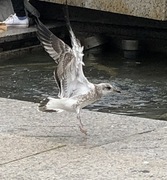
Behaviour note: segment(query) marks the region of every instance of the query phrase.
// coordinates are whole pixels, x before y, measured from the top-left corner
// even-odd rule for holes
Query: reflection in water
[[[132,115],[157,119],[164,117],[167,112],[167,93],[166,89],[167,85],[167,60],[163,57],[158,56],[153,58],[148,58],[128,61],[122,58],[121,55],[117,54],[102,52],[98,49],[94,49],[85,54],[84,61],[86,65],[84,68],[85,74],[92,83],[108,82],[114,84],[122,89],[121,94],[116,93],[110,96],[104,97],[99,101],[87,107],[89,110],[104,112],[109,112],[119,114]],[[19,60],[13,59],[0,64],[0,96],[3,97],[38,102],[45,97],[49,95],[52,96],[57,96],[58,88],[57,90],[56,84],[53,78],[53,71],[55,64],[44,52],[39,52],[41,53],[32,54],[25,57],[19,58]]]

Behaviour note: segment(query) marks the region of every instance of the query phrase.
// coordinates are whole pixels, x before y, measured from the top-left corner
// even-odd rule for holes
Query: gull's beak
[[[121,93],[121,92],[120,88],[116,87],[114,87],[113,90],[113,92],[120,93]]]

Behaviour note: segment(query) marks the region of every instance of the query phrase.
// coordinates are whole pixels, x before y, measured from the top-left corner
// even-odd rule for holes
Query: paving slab
[[[0,179],[7,180],[39,180],[55,180],[59,179],[66,180],[91,179],[134,180],[146,179],[157,180],[167,180],[167,122],[163,121],[133,117],[82,110],[82,119],[88,132],[87,138],[79,131],[78,122],[74,113],[45,113],[37,111],[37,104],[29,102],[0,98],[0,174]]]

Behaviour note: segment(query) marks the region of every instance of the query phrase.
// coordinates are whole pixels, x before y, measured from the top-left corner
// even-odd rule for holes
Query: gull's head
[[[116,87],[108,83],[100,83],[98,86],[101,88],[103,96],[104,95],[106,95],[111,93],[114,92],[120,93],[120,90]]]

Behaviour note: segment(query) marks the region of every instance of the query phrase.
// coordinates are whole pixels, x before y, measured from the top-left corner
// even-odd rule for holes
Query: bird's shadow
[[[8,130],[8,133],[17,135],[29,138],[37,138],[37,139],[50,141],[56,144],[61,144],[59,143],[69,146],[67,145],[81,146],[86,148],[90,148],[94,147],[99,146],[108,142],[104,136],[104,134],[102,134],[99,132],[95,131],[92,129],[88,130],[88,134],[86,135],[80,132],[80,131],[78,128],[78,126],[50,126],[46,127],[42,126],[20,126],[12,129]]]

